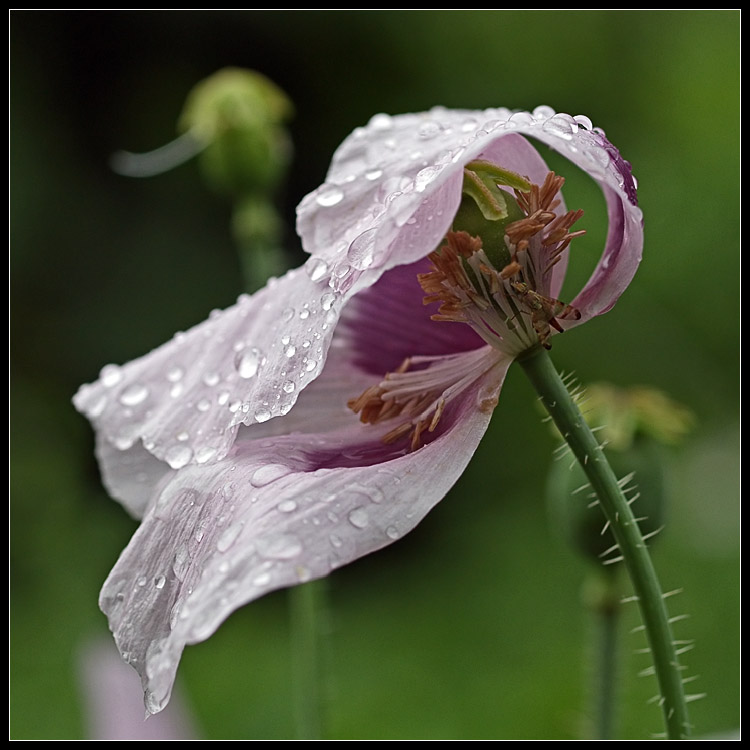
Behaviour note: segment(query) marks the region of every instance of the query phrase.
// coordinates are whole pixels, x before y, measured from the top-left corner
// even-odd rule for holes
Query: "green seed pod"
[[[194,138],[207,145],[200,156],[200,164],[206,178],[214,189],[233,196],[262,193],[267,195],[274,192],[286,173],[291,155],[291,145],[284,125],[292,114],[292,103],[277,86],[258,72],[227,67],[196,85],[187,98],[180,120],[180,129],[191,133]]]
[[[465,192],[453,223],[453,231],[463,231],[482,240],[482,246],[488,259],[496,270],[501,270],[511,262],[510,252],[505,243],[505,227],[509,224],[522,218],[524,214],[514,198],[510,193],[498,189],[497,193],[501,194],[500,198],[504,205],[504,216],[496,219],[488,219],[474,196]]]

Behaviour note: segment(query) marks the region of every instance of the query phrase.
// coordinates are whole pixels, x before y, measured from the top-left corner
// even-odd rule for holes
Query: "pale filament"
[[[487,346],[467,352],[445,356],[416,356],[406,359],[396,371],[387,374],[381,382],[370,387],[357,398],[348,402],[349,407],[359,415],[362,422],[374,424],[399,417],[404,420],[381,438],[386,443],[391,443],[411,433],[411,448],[415,451],[421,444],[421,437],[424,432],[433,432],[439,423],[446,406],[495,364],[498,360],[498,352]],[[409,368],[421,365],[425,366],[415,370]]]

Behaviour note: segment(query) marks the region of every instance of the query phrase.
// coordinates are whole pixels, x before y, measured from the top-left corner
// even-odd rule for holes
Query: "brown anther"
[[[508,264],[500,271],[499,275],[501,279],[506,280],[514,276],[522,270],[522,266],[515,260],[513,260]]]

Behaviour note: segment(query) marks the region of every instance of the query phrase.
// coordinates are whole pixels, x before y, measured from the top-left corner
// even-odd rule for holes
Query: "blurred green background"
[[[555,341],[554,361],[583,380],[660,386],[694,411],[698,424],[685,445],[669,453],[670,487],[668,522],[653,555],[665,589],[685,589],[670,601],[672,613],[691,615],[677,626],[678,637],[695,639],[697,647],[683,658],[703,699],[690,706],[696,735],[724,733],[739,725],[739,11],[444,11],[10,12],[11,218],[10,273],[11,739],[78,739],[87,737],[76,661],[84,642],[108,631],[96,603],[99,587],[136,526],[100,487],[90,428],[69,403],[79,383],[92,381],[104,363],[128,361],[232,302],[243,286],[229,227],[230,204],[206,190],[194,162],[151,180],[131,180],[111,173],[107,159],[116,149],[146,151],[172,139],[185,96],[198,81],[228,64],[256,69],[276,81],[296,104],[292,128],[296,156],[282,204],[292,265],[301,259],[293,228],[295,204],[322,181],[333,150],[349,132],[378,112],[419,111],[434,106],[532,108],[540,103],[593,119],[633,164],[646,221],[645,259],[634,283],[613,311]],[[486,438],[465,475],[444,502],[406,539],[331,576],[327,736],[338,739],[569,739],[587,736],[590,625],[580,603],[585,567],[558,539],[543,506],[544,481],[556,443],[540,420],[532,390],[514,367]],[[236,612],[209,641],[186,650],[178,677],[204,737],[216,739],[293,738],[286,596],[281,591]],[[626,608],[622,637],[619,735],[643,739],[662,729],[653,678],[636,676],[650,662],[633,652],[643,645],[635,609]],[[604,228],[600,217],[584,218],[592,233],[575,252],[593,259]]]

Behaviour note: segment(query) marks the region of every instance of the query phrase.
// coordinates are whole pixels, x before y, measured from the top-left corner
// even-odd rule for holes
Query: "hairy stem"
[[[662,591],[649,552],[632,511],[602,450],[546,352],[539,347],[525,353],[518,360],[539,395],[542,402],[587,475],[618,545],[630,578],[639,606],[649,644],[661,695],[661,702],[668,739],[682,739],[689,735],[689,722],[679,662]]]

